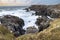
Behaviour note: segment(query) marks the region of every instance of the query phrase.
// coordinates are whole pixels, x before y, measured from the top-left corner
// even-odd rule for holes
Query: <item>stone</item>
[[[36,29],[35,26],[31,26],[26,29],[26,34],[33,33],[37,33],[38,31],[37,27]]]

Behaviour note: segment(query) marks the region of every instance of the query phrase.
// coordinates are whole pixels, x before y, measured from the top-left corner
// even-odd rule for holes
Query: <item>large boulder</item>
[[[18,17],[10,15],[6,15],[0,18],[0,20],[2,25],[6,26],[7,29],[8,27],[8,31],[9,29],[12,34],[13,32],[15,36],[18,36],[24,34],[25,31],[23,29],[24,24],[24,20]]]

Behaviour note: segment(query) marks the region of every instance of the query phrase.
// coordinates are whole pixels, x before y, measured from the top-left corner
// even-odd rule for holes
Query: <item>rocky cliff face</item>
[[[14,34],[16,36],[17,36],[21,35],[25,33],[25,30],[23,30],[24,22],[24,20],[15,16],[7,15],[6,15],[1,18],[0,19],[1,24],[5,26],[6,26],[7,29],[11,31],[10,32]]]

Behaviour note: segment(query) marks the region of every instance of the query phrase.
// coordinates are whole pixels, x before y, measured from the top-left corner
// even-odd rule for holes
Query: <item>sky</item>
[[[60,3],[60,0],[34,0],[36,1],[33,0],[32,3],[39,4],[56,4]]]
[[[56,4],[60,3],[60,0],[0,0],[0,5],[18,5],[23,6],[27,5],[28,7],[28,5],[37,4],[46,4],[47,5]]]

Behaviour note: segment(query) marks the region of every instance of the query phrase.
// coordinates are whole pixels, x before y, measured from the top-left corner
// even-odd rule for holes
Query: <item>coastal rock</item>
[[[53,8],[49,8],[48,10],[47,8],[47,15],[51,17],[52,18],[60,18],[60,9]]]
[[[40,15],[38,16],[42,15],[46,15],[47,7],[49,6],[41,5],[33,5],[28,8],[26,8],[26,10],[29,9],[36,12],[35,15]]]
[[[47,28],[48,26],[49,28],[50,23],[49,25],[50,21],[47,17],[43,16],[42,17],[38,17],[35,23],[38,27],[39,31],[39,32]]]
[[[18,17],[10,15],[7,15],[3,16],[1,19],[0,17],[0,21],[2,25],[6,26],[6,29],[7,27],[9,31],[10,29],[10,32],[14,34],[16,36],[17,36],[21,35],[25,33],[25,30],[23,28],[24,24],[24,20]]]
[[[52,18],[60,18],[60,10],[59,6],[55,5],[47,5],[49,6],[45,5],[33,5],[28,8],[26,8],[27,11],[31,10],[35,11],[35,15],[42,16],[50,16]]]

